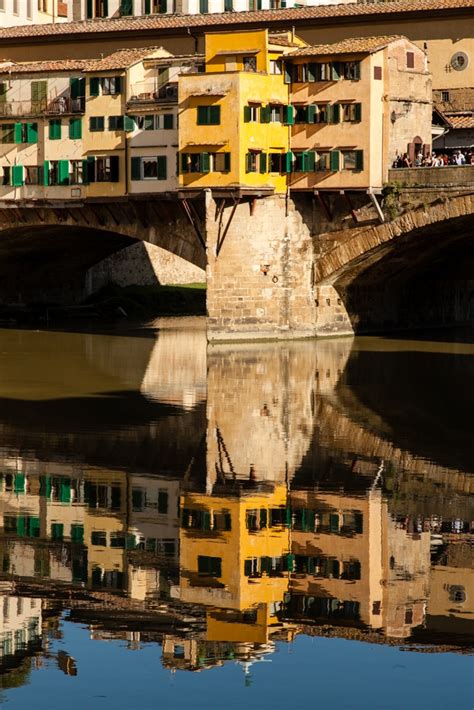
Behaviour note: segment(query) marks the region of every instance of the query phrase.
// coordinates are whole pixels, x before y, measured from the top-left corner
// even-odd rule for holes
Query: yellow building
[[[253,31],[207,34],[205,38],[205,73],[181,76],[179,82],[180,130],[179,134],[180,170],[180,186],[189,190],[208,188],[250,192],[257,190],[262,194],[284,193],[286,189],[289,154],[290,127],[293,122],[293,110],[289,103],[288,87],[284,82],[282,62],[283,54],[301,43],[293,43],[287,35],[271,36],[266,29]]]

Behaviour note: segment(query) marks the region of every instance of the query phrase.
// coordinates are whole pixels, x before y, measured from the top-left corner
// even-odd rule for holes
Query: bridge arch
[[[330,234],[334,246],[315,263],[315,285],[325,296],[324,305],[331,300],[340,302],[339,319],[345,331],[365,332],[441,325],[455,325],[472,321],[474,314],[474,251],[473,247],[474,227],[474,194],[468,194],[446,199],[440,197],[430,204],[410,209],[390,222]],[[326,326],[329,333],[331,327],[326,313]]]

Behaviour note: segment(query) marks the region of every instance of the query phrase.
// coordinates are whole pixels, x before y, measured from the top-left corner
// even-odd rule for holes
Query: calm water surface
[[[473,439],[474,332],[432,334],[429,339],[361,338],[298,343],[206,346],[204,323],[201,319],[161,319],[147,328],[77,332],[0,330],[0,704],[6,708],[146,710],[288,708],[472,710],[474,703]]]

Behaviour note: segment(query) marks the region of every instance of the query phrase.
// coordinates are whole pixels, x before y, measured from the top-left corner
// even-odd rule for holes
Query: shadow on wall
[[[137,242],[121,250],[94,265],[86,273],[86,297],[92,294],[109,284],[114,284],[121,287],[132,286],[175,285],[206,282],[206,275],[204,270],[165,250],[145,242]]]

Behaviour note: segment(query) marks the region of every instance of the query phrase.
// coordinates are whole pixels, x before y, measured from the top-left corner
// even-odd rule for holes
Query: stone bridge
[[[154,197],[86,200],[82,202],[0,204],[0,302],[77,301],[87,293],[87,272],[91,267],[112,254],[140,240],[158,246],[207,271],[208,340],[284,339],[469,323],[473,317],[473,260],[474,166],[392,171],[383,196],[361,191],[295,193],[290,195],[250,196],[240,191],[219,195],[207,190],[191,199],[183,194]]]

